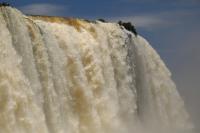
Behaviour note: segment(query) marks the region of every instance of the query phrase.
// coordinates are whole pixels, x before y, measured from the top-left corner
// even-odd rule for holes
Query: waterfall
[[[157,53],[143,37],[135,35],[116,23],[106,23],[98,21],[90,22],[84,20],[58,17],[38,16],[26,16],[16,9],[9,7],[0,7],[0,133],[142,133],[151,132],[155,133],[174,132],[191,132],[193,126],[190,121],[189,115],[185,109],[184,103],[176,89],[175,83],[171,80],[171,74]]]

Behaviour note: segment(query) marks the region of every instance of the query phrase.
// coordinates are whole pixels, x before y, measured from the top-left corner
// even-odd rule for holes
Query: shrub
[[[10,6],[10,4],[6,2],[2,2],[1,1],[0,6]]]
[[[134,26],[134,24],[133,26],[131,22],[125,22],[119,21],[118,23],[119,25],[124,27],[126,30],[130,31],[136,35],[137,37],[137,32]]]

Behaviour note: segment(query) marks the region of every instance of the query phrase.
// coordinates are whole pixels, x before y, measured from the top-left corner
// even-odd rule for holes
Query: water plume
[[[79,19],[41,16],[26,16],[16,9],[9,7],[0,6],[0,11],[0,133],[104,133],[139,133],[154,132],[164,133],[164,131],[170,132],[191,132],[193,127],[189,119],[189,116],[185,109],[184,104],[171,78],[171,74],[157,53],[143,37],[134,34],[128,31],[121,25],[114,23],[106,23],[99,21],[93,22],[89,22]]]

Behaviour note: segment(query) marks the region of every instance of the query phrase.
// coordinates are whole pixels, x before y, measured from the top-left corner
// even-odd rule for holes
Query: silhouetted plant
[[[118,23],[119,25],[124,27],[126,30],[130,31],[136,35],[137,37],[137,32],[134,26],[134,24],[133,26],[131,22],[125,22],[119,21]]]
[[[95,23],[95,21],[94,20],[82,19],[86,22],[91,23]]]
[[[106,22],[106,20],[102,19],[97,19],[99,20],[97,21]]]
[[[0,6],[10,6],[10,4],[6,2],[2,2],[1,1]]]

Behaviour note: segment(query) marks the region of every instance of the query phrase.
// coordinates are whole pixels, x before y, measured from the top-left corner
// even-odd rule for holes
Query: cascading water
[[[26,16],[14,8],[8,7],[0,7],[0,133],[137,133],[156,132],[160,133],[167,132],[190,132],[192,128],[187,112],[185,111],[184,104],[178,93],[174,84],[170,77],[171,75],[159,56],[143,37],[135,35],[114,23],[105,23],[98,21],[93,23],[78,19],[68,19],[56,17],[34,16]]]

